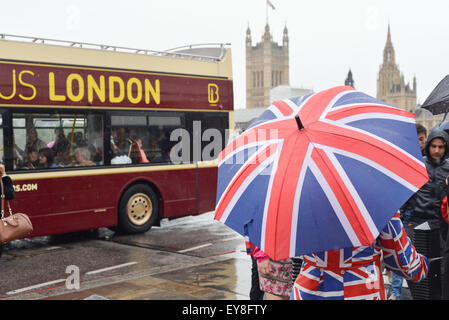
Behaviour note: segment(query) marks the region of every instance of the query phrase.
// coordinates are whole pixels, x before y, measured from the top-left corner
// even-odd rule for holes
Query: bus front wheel
[[[135,184],[125,191],[119,203],[118,224],[120,231],[130,234],[140,233],[148,231],[157,221],[159,213],[159,202],[155,192],[154,192],[152,188],[144,184]]]

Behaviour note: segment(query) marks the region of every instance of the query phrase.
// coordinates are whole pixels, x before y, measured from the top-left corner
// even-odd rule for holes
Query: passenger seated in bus
[[[68,151],[70,146],[70,143],[66,137],[62,128],[55,128],[55,133],[56,137],[55,138],[54,145],[50,148],[54,151],[55,155],[55,162],[61,162],[63,157],[64,153]]]
[[[140,150],[141,159],[141,163],[148,163],[150,162],[147,157],[145,151],[143,149],[143,142],[141,138],[140,138],[135,139],[135,140]]]
[[[116,151],[116,155],[121,156],[125,155],[129,157],[130,157],[131,153],[132,141],[129,136],[129,129],[127,128],[121,127],[123,128],[118,128],[116,132],[117,136],[116,144],[117,148]]]
[[[160,146],[161,150],[161,155],[156,157],[152,160],[152,163],[171,163],[170,154],[172,146],[172,143],[168,140],[166,140],[162,142]]]
[[[150,136],[150,141],[149,146],[150,144],[149,157],[151,161],[152,161],[157,158],[162,156],[160,148],[158,141],[154,138],[151,138]]]
[[[27,137],[26,148],[34,148],[37,150],[39,150],[46,147],[46,143],[38,137],[38,134],[35,128],[33,127],[27,129]]]
[[[34,147],[30,147],[26,149],[26,160],[24,164],[24,169],[34,169],[38,168],[39,164],[39,155],[38,150]]]
[[[149,163],[149,160],[148,160],[144,151],[142,148],[142,139],[140,138],[129,138],[131,142],[130,158],[131,158],[133,164],[144,163]]]
[[[60,161],[59,163],[58,161],[58,165],[62,167],[72,167],[76,165],[76,161],[74,159],[73,154],[69,153],[71,152],[67,152],[63,155],[61,163]]]
[[[34,127],[32,127],[27,129],[26,137],[26,141],[24,149],[19,148],[16,144],[14,145],[17,152],[24,160],[27,157],[28,151],[31,148],[36,150],[36,152],[41,149],[47,147],[47,144],[42,140],[38,137],[38,133]]]
[[[38,168],[56,168],[59,166],[55,163],[54,162],[54,153],[52,149],[47,147],[39,150],[39,164]]]
[[[81,132],[75,132],[74,135],[74,142],[77,148],[78,147],[86,147],[87,145],[87,143],[83,136],[83,133]]]
[[[83,147],[81,148],[79,148],[75,149],[75,152],[76,166],[95,166],[96,164],[92,161],[90,160],[91,156],[91,154],[89,150],[87,148]]]
[[[54,140],[50,141],[47,145],[48,148],[52,148],[55,144],[58,135],[60,130],[63,130],[59,128],[55,128],[54,131]]]
[[[82,132],[71,132],[67,135],[67,139],[72,147],[72,150],[82,147],[86,147],[87,145],[86,141],[83,139],[83,135]]]

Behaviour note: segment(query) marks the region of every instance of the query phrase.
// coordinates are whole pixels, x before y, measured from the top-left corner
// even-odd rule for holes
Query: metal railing
[[[161,56],[175,58],[216,62],[221,61],[225,54],[225,48],[231,45],[228,43],[224,44],[220,43],[210,43],[189,45],[175,48],[164,51],[160,51],[144,49],[140,49],[125,47],[91,43],[74,41],[70,41],[51,39],[38,37],[20,36],[0,33],[0,40],[14,41],[41,44],[62,46],[69,47],[108,51],[137,54],[156,56]],[[186,52],[179,52],[182,51],[197,50],[203,48],[212,48],[221,49],[219,54],[215,56],[199,54],[195,54]]]

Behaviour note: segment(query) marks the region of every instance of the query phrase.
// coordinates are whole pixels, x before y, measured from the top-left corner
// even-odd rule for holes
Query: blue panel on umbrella
[[[270,179],[270,175],[273,165],[269,165],[264,171],[264,173],[257,176],[248,186],[237,202],[226,220],[225,224],[245,236],[244,227],[252,218],[253,221],[248,224],[248,229],[250,241],[260,247],[260,243],[262,224],[263,214],[265,205],[265,201],[260,201],[266,198],[267,191]]]
[[[347,93],[336,102],[333,107],[337,107],[349,104],[379,104],[392,106],[382,101],[380,101],[368,95],[361,92],[355,91],[354,91],[352,92]]]
[[[300,200],[297,237],[297,246],[301,250],[296,254],[301,254],[312,253],[318,251],[323,251],[323,248],[327,248],[327,250],[350,247],[352,246],[351,242],[346,234],[331,205],[328,199],[312,172],[308,169],[306,173]]]
[[[220,199],[223,193],[230,182],[235,175],[242,167],[247,160],[256,152],[259,147],[252,147],[243,150],[237,153],[232,157],[223,162],[220,166],[218,170],[217,194],[216,203]]]
[[[255,126],[260,124],[271,120],[275,120],[276,118],[275,114],[268,109],[267,109],[256,119],[252,122],[250,124],[246,131]]]
[[[413,192],[381,172],[357,160],[352,159],[342,155],[336,154],[336,157],[345,171],[364,204],[368,212],[377,212],[375,216],[371,215],[374,222],[379,230],[382,230],[387,222],[392,218],[395,213],[413,194]]]
[[[365,120],[360,120],[348,123],[348,125],[361,129],[376,135],[392,143],[405,150],[416,158],[422,161],[422,156],[417,137],[416,126],[414,123],[410,123],[388,119],[369,119]]]
[[[299,106],[311,96],[313,94],[311,94],[307,95],[298,97],[291,98],[288,100],[290,100],[295,104],[298,106]]]

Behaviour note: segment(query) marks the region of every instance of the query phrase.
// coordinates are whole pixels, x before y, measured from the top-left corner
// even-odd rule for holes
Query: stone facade
[[[415,113],[415,118],[416,122],[422,124],[429,130],[442,121],[444,115],[432,115],[429,111],[421,109],[417,104],[417,84],[416,77],[413,78],[413,84],[405,83],[404,77],[395,62],[395,50],[394,50],[391,38],[390,26],[388,26],[387,42],[386,43],[383,54],[383,62],[379,69],[377,88],[377,98],[386,102],[410,112]]]
[[[289,40],[287,27],[284,28],[283,33],[282,46],[273,41],[268,22],[265,27],[265,31],[260,42],[253,46],[250,28],[248,27],[246,34],[246,108],[254,108],[266,106],[270,105],[270,89],[282,85],[289,85]]]
[[[388,25],[388,30],[387,41],[384,49],[383,58],[383,63],[380,68],[378,76],[377,93],[377,99],[381,100],[410,112],[414,113],[417,107],[417,97],[416,93],[417,88],[416,77],[413,78],[413,87],[409,83],[405,83],[404,77],[395,62],[395,53],[391,39],[390,27]]]

